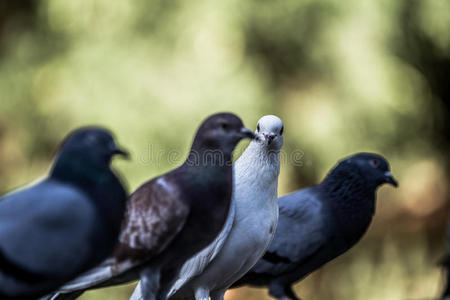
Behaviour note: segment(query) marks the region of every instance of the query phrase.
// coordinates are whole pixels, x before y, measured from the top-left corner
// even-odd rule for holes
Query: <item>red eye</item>
[[[258,122],[257,127],[257,131],[259,132],[260,131],[260,127]]]
[[[283,125],[280,131],[280,135],[283,135],[284,130],[284,126]]]
[[[374,158],[370,160],[370,164],[374,167],[375,167],[375,168],[379,166],[379,160]]]
[[[228,129],[228,125],[226,123],[222,123],[221,126],[221,127],[223,130],[227,130]]]

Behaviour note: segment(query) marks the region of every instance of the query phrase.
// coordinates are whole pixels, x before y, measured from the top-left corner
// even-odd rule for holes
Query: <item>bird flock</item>
[[[227,290],[245,285],[266,287],[273,299],[299,299],[291,286],[353,247],[365,234],[375,213],[376,189],[385,183],[397,186],[387,160],[380,155],[371,153],[356,153],[340,160],[320,183],[278,198],[278,177],[280,170],[280,154],[284,141],[284,123],[275,115],[264,116],[258,121],[255,132],[247,129],[239,117],[231,113],[217,113],[205,119],[198,128],[185,161],[178,167],[146,182],[129,195],[110,164],[115,155],[127,157],[128,153],[118,146],[111,132],[100,127],[82,127],[70,133],[62,143],[48,175],[38,182],[4,195],[0,200],[0,299],[75,299],[87,290],[113,286],[140,280],[130,300],[222,300]],[[233,164],[233,150],[242,139],[252,140],[242,154]]]

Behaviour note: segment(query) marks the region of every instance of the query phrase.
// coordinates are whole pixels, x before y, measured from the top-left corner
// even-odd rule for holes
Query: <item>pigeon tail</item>
[[[116,282],[110,284],[109,281],[119,274],[120,274],[125,270],[131,269],[133,264],[129,261],[125,261],[117,265],[115,258],[108,258],[96,267],[89,270],[78,277],[59,288],[54,294],[41,298],[41,300],[63,300],[75,299],[85,291],[89,289],[112,285]]]

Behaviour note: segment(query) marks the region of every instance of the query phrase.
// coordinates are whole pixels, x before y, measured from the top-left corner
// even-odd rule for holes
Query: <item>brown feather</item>
[[[127,208],[124,225],[119,240],[119,244],[115,256],[119,262],[125,259],[140,260],[144,258],[148,259],[164,250],[174,237],[182,228],[189,212],[189,208],[184,204],[177,188],[169,182],[167,177],[161,177],[150,181],[144,184],[131,195]]]

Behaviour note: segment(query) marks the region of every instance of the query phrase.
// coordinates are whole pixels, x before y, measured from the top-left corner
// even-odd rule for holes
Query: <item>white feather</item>
[[[63,294],[84,290],[88,289],[95,285],[100,284],[117,275],[133,267],[136,264],[129,261],[124,261],[118,264],[117,264],[115,259],[111,258],[108,258],[99,265],[98,266],[87,271],[58,289],[58,291],[49,296],[42,297],[41,299],[49,299],[51,300],[56,299]]]
[[[207,247],[195,256],[189,260],[184,264],[180,273],[179,277],[172,287],[168,294],[168,298],[177,292],[187,281],[196,276],[202,273],[209,263],[214,259],[221,249],[229,234],[231,230],[234,221],[235,215],[235,198],[233,197],[231,202],[228,216],[223,228],[218,237]]]
[[[55,299],[59,299],[60,295],[64,300],[64,294],[67,294],[78,291],[86,290],[100,284],[104,283],[113,278],[122,274],[140,264],[139,260],[133,262],[129,260],[118,262],[113,257],[109,257],[99,265],[87,271],[71,281],[65,284],[51,295],[41,298],[41,300]],[[131,230],[129,231],[122,231],[120,239],[121,239],[123,235],[131,235],[131,239],[130,246],[135,248],[139,247],[133,242],[138,238],[146,240],[151,240],[150,233],[142,230],[135,232]],[[156,182],[158,184],[164,189],[171,193],[175,193],[176,192],[173,186],[167,182],[164,178],[158,178]],[[130,211],[130,219],[133,220],[139,224],[138,228],[145,228],[142,223],[142,219],[134,215],[136,211]],[[177,226],[180,228],[185,224],[182,222]],[[165,247],[165,245],[160,245],[161,249]],[[153,247],[153,245],[148,245],[148,247]],[[166,243],[171,242],[168,239]]]
[[[269,245],[274,235],[278,217],[277,194],[277,183],[279,172],[279,151],[283,143],[283,136],[279,133],[283,125],[280,119],[275,116],[265,116],[258,121],[259,128],[258,139],[251,142],[245,151],[235,164],[235,186],[232,202],[235,208],[235,216],[229,216],[225,226],[221,233],[213,243],[184,265],[179,278],[171,290],[172,299],[185,299],[208,300],[210,295],[212,299],[222,299],[226,289],[245,274],[262,256]],[[130,299],[135,300],[142,300],[139,284]],[[275,134],[275,138],[270,146],[268,143],[265,134]]]

